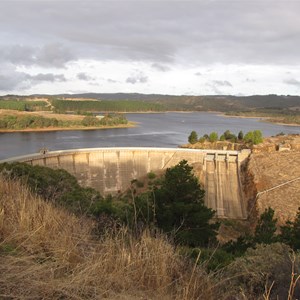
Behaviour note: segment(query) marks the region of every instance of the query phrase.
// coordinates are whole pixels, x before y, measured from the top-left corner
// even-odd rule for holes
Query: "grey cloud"
[[[146,76],[141,72],[133,75],[132,75],[126,79],[126,82],[129,83],[133,84],[140,83],[146,83],[148,81],[148,77]]]
[[[11,45],[13,46],[9,46],[1,47],[0,52],[1,57],[0,59],[18,65],[29,65],[34,63],[35,59],[35,51],[33,47],[20,45]]]
[[[198,72],[197,72],[193,75],[198,76],[202,76],[202,73]]]
[[[233,87],[231,83],[229,81],[213,80],[214,81],[207,82],[205,85],[211,89],[214,93],[219,95],[224,94],[224,91],[222,91],[222,88],[226,88],[225,89]]]
[[[40,73],[36,75],[31,75],[27,73],[18,71],[12,64],[3,64],[0,73],[0,91],[11,91],[15,89],[24,90],[29,88],[42,82],[63,82],[67,80],[63,74],[57,74],[45,73],[47,74]]]
[[[225,81],[215,80],[210,83],[213,84],[215,86],[230,87],[232,87],[232,85],[229,81]]]
[[[172,1],[172,6],[170,1],[60,1],[22,1],[16,6],[14,1],[2,1],[0,27],[5,34],[0,36],[0,44],[6,44],[11,40],[23,45],[42,45],[50,41],[62,46],[48,46],[33,57],[30,49],[27,49],[29,59],[49,65],[60,66],[67,61],[78,58],[91,58],[101,60],[109,59],[118,60],[138,60],[160,63],[202,64],[206,65],[217,62],[223,63],[292,64],[296,61],[300,61],[300,21],[298,14],[300,7],[300,1],[273,1],[270,7],[270,1]],[[16,61],[24,60],[23,54],[14,53]],[[65,11],[72,11],[72,14],[66,14]],[[72,49],[72,53],[68,49]]]
[[[109,83],[116,83],[119,81],[114,80],[110,78],[109,77],[106,81]]]
[[[158,71],[165,72],[169,71],[170,69],[171,71],[171,68],[165,65],[157,63],[153,63],[152,65],[152,69],[153,68]]]
[[[12,91],[15,89],[23,90],[28,88],[30,85],[30,83],[28,79],[28,74],[27,74],[23,72],[18,72],[15,67],[9,64],[4,64],[1,66],[0,73],[0,91]]]
[[[36,47],[20,45],[10,45],[1,47],[0,52],[0,61],[11,63],[17,65],[21,65],[25,66],[34,65],[49,67],[63,68],[67,62],[71,61],[75,59],[75,57],[67,47],[57,43],[52,44],[47,44],[41,47]]]
[[[45,74],[40,73],[36,75],[27,75],[27,78],[34,81],[38,81],[59,82],[65,82],[66,80],[65,76],[62,74],[53,74],[49,73]]]
[[[295,79],[287,79],[289,80],[285,80],[284,83],[298,87],[300,87],[300,81]]]
[[[36,61],[37,64],[43,65],[51,67],[56,67],[60,68],[65,66],[64,65],[68,62],[74,60],[75,57],[68,48],[58,43],[53,43],[55,44],[48,44],[44,46],[38,51]]]
[[[76,77],[80,80],[87,81],[95,80],[96,79],[83,72],[80,73],[78,73]]]

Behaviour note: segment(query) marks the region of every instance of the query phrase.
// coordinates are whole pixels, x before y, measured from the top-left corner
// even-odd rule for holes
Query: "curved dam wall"
[[[59,168],[65,169],[76,177],[81,185],[92,187],[104,194],[115,194],[126,189],[130,186],[131,180],[145,176],[150,171],[155,172],[175,165],[183,159],[187,160],[194,168],[194,173],[198,177],[206,192],[205,201],[207,206],[217,211],[218,217],[223,217],[243,219],[247,217],[246,212],[246,204],[244,200],[240,177],[240,167],[242,162],[248,157],[249,153],[236,151],[206,150],[159,148],[94,148],[90,149],[80,149],[48,152],[44,154],[29,155],[5,160],[7,162],[17,161],[24,162],[34,165],[41,165],[56,169]]]

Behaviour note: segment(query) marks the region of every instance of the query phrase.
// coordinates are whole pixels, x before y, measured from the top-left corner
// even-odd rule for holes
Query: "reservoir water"
[[[187,143],[188,136],[193,129],[200,135],[214,131],[218,132],[219,135],[228,129],[236,134],[241,130],[245,133],[248,131],[257,129],[262,131],[264,136],[270,136],[282,132],[287,134],[296,133],[300,134],[300,127],[275,124],[264,122],[257,118],[231,118],[212,113],[199,112],[183,113],[175,113],[130,114],[126,114],[128,120],[138,122],[138,126],[134,128],[125,128],[97,130],[77,131],[28,132],[8,133],[0,133],[0,160],[15,156],[37,153],[39,149],[45,147],[50,150],[60,150],[82,148],[106,147],[177,147],[181,144]]]

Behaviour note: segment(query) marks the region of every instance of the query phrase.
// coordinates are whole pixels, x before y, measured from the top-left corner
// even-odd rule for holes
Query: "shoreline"
[[[85,130],[83,131],[90,130],[100,130],[104,129],[133,128],[137,126],[139,124],[136,122],[129,122],[129,124],[125,124],[115,125],[112,126],[106,125],[99,127],[56,127],[36,128],[16,129],[11,129],[3,130],[5,129],[0,129],[0,133],[8,133],[37,132],[42,132],[63,131],[80,131]]]
[[[261,122],[264,122],[278,125],[287,126],[299,127],[300,125],[300,124],[294,123],[285,123],[278,121],[278,123],[275,119],[273,122],[270,115],[270,117],[264,116],[244,116],[228,115],[224,114],[226,113],[219,112],[218,115],[219,116],[230,118],[234,118],[249,119],[260,119]]]

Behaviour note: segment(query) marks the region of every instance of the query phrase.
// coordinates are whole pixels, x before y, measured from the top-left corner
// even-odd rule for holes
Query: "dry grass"
[[[138,238],[134,238],[126,229],[122,229],[116,233],[103,235],[100,240],[93,239],[91,233],[93,225],[88,219],[79,219],[65,211],[54,207],[33,195],[24,187],[17,182],[8,181],[0,177],[0,298],[35,299],[151,299],[212,299],[210,284],[208,277],[201,269],[190,265],[177,254],[174,248],[163,235],[157,234],[155,238],[147,230]]]
[[[41,116],[47,118],[56,118],[57,120],[68,121],[80,121],[86,116],[81,115],[63,114],[56,114],[51,111],[37,111],[33,112],[21,111],[14,110],[0,109],[0,116],[9,115],[23,116],[26,115],[26,116],[30,115],[37,116]]]

